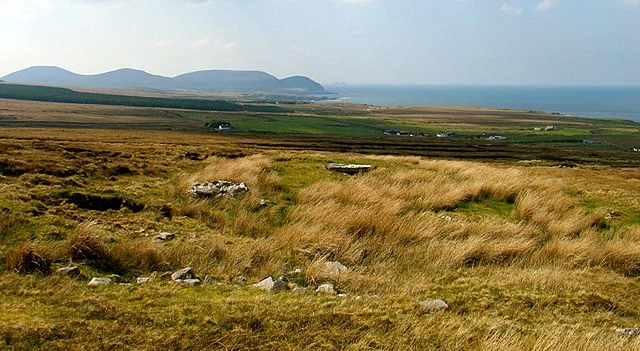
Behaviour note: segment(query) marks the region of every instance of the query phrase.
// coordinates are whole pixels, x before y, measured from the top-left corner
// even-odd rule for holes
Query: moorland
[[[3,100],[0,107],[0,344],[7,349],[73,349],[378,350],[551,350],[603,350],[640,349],[640,339],[619,334],[615,328],[640,327],[640,153],[631,150],[640,145],[640,127],[631,121],[586,119],[541,112],[482,108],[424,107],[385,107],[320,103],[258,103],[278,107],[279,111],[215,111]],[[241,196],[201,199],[187,193],[192,183],[215,180],[243,181],[250,190]],[[192,287],[166,279],[165,273],[191,266],[204,283]],[[326,170],[328,162],[372,164],[376,170],[351,176]],[[286,278],[292,291],[266,292],[251,286],[269,276]],[[212,121],[229,121],[233,129],[220,133],[208,127]],[[114,283],[96,287],[87,286],[90,278],[112,276]],[[435,312],[422,302],[440,299],[449,308]],[[78,266],[78,276],[60,275],[58,268]],[[333,284],[336,294],[315,292],[324,283]],[[347,270],[329,271],[327,263],[340,262]],[[173,240],[158,240],[161,231],[176,234]],[[455,131],[455,138],[438,138],[434,134]],[[382,134],[386,130],[406,131],[407,136]],[[136,284],[139,277],[153,278],[144,284]],[[486,140],[498,134],[505,140]]]

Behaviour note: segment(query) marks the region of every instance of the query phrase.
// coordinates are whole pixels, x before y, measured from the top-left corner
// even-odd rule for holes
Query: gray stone
[[[344,298],[346,298],[350,296],[346,293],[341,293],[336,296]]]
[[[349,164],[333,163],[329,163],[326,168],[331,171],[333,171],[353,175],[360,173],[366,173],[376,168],[372,165],[360,164]]]
[[[176,279],[175,282],[178,283],[189,286],[196,286],[201,284],[201,280],[196,278],[192,278],[194,279]]]
[[[197,278],[195,273],[192,267],[186,267],[175,272],[171,275],[171,279],[175,281],[176,280],[194,279]]]
[[[423,301],[419,304],[424,312],[432,312],[445,310],[449,308],[449,305],[445,302],[442,300],[439,299],[435,300],[431,300]]]
[[[72,277],[77,277],[81,275],[79,268],[76,266],[72,266],[68,267],[63,267],[56,270],[56,274],[57,273],[61,275],[64,275]]]
[[[234,183],[227,181],[218,180],[214,181],[201,183],[194,183],[189,191],[189,193],[195,196],[202,197],[210,197],[233,196],[239,195],[245,193],[249,191],[248,187],[243,183]]]
[[[138,277],[136,280],[136,284],[144,284],[152,282],[153,279],[150,277]]]
[[[619,334],[630,337],[639,336],[640,336],[640,328],[619,328],[615,331]]]
[[[323,284],[319,286],[318,287],[315,291],[318,292],[325,293],[334,294],[337,292],[334,290],[334,286],[332,284],[326,283],[328,284]]]
[[[257,283],[252,285],[252,286],[261,290],[267,291],[271,291],[271,290],[274,286],[274,282],[271,276],[270,276]]]
[[[92,287],[104,285],[108,285],[108,284],[112,283],[112,280],[108,278],[97,278],[95,277],[91,279],[91,280],[88,284],[88,286]]]
[[[175,239],[176,235],[175,233],[167,232],[161,232],[155,237],[159,240],[163,241],[167,241]]]
[[[274,282],[272,288],[269,290],[272,292],[278,292],[282,291],[289,290],[288,282],[287,281],[284,277],[280,277]]]

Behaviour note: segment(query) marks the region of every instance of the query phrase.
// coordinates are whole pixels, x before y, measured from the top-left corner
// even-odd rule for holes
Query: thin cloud
[[[630,6],[640,6],[640,0],[623,0],[623,3]]]
[[[192,45],[195,48],[201,48],[207,46],[209,42],[209,40],[206,36],[205,38],[203,38],[194,42]]]
[[[511,16],[521,15],[524,11],[524,8],[520,7],[513,6],[505,3],[501,6],[499,10],[505,14]]]
[[[551,9],[557,6],[562,0],[545,0],[538,2],[535,8],[538,11],[546,11]]]
[[[176,43],[176,41],[172,39],[163,39],[155,42],[154,41],[153,47],[158,48],[167,48],[175,45]]]

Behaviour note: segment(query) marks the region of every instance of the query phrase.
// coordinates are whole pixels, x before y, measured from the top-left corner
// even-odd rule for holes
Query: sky
[[[368,84],[516,84],[571,85],[640,85],[640,0],[277,0],[0,0],[0,76],[35,65],[53,65],[84,74],[93,74],[126,67],[140,69],[155,74],[170,76],[203,69],[241,69],[262,70],[281,78],[294,75],[304,75],[325,84],[340,82]]]

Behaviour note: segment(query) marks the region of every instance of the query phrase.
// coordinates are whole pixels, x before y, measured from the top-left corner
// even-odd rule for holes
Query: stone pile
[[[248,187],[243,183],[235,183],[227,181],[219,180],[214,181],[201,183],[194,183],[189,191],[189,193],[195,196],[207,198],[211,197],[234,196],[239,195],[245,193],[249,191]]]

